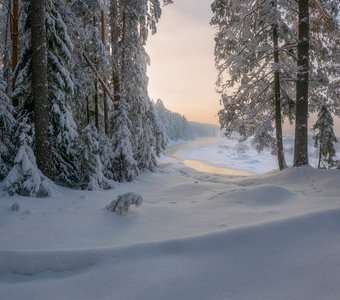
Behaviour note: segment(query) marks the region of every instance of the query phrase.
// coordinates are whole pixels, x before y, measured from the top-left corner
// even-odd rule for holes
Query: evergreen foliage
[[[159,127],[164,129],[159,133],[163,135],[165,131],[166,137],[161,137],[160,141],[166,141],[168,138],[175,141],[180,140],[186,140],[193,139],[201,137],[217,137],[219,130],[218,126],[214,125],[195,122],[190,122],[183,116],[177,113],[171,111],[166,108],[160,98],[154,105],[156,116],[155,122],[160,123]],[[166,145],[162,145],[159,149],[163,149]]]
[[[50,129],[52,148],[53,169],[54,179],[57,182],[72,187],[77,183],[77,151],[76,147],[78,140],[77,126],[70,111],[67,106],[67,100],[74,94],[74,85],[70,69],[70,63],[72,56],[73,45],[67,32],[67,28],[60,15],[51,2],[49,2],[47,7],[46,18],[46,25],[48,44],[48,82],[49,98],[51,105],[50,124]]]
[[[0,75],[0,180],[6,177],[8,173],[12,166],[12,162],[13,160],[12,156],[13,154],[14,146],[11,139],[11,135],[15,121],[13,114],[14,113],[14,109],[12,105],[11,100],[6,93],[6,83],[2,79]]]
[[[98,190],[105,189],[109,189],[114,187],[114,182],[105,176],[107,172],[106,170],[110,162],[104,160],[104,164],[102,163],[103,153],[102,149],[108,149],[110,145],[105,145],[102,141],[104,138],[100,136],[94,124],[89,124],[82,133],[81,138],[82,143],[80,147],[80,156],[79,154],[80,168],[79,176],[80,178],[80,184],[81,188],[93,191]]]
[[[114,180],[119,181],[132,181],[139,173],[138,164],[134,157],[132,150],[131,137],[131,133],[129,129],[131,126],[131,122],[128,116],[128,104],[122,101],[119,105],[118,109],[114,111],[113,118],[114,122],[113,129],[112,144],[113,152],[112,167],[114,171]]]
[[[318,118],[316,122],[313,127],[313,131],[314,133],[313,138],[315,142],[314,145],[317,148],[319,148],[319,159],[318,168],[322,167],[323,168],[331,168],[336,165],[336,161],[334,158],[336,154],[334,143],[338,142],[333,129],[334,125],[333,118],[326,106],[323,106],[318,114]]]
[[[15,143],[18,147],[14,160],[13,165],[5,180],[5,188],[9,194],[19,194],[25,196],[41,197],[50,195],[50,188],[48,181],[37,167],[34,153],[32,149],[33,140],[32,135],[32,129],[27,117],[25,117],[17,123],[17,127],[15,131]]]
[[[219,74],[217,82],[218,89],[221,93],[221,102],[223,106],[218,115],[221,126],[225,131],[226,136],[230,136],[234,131],[244,138],[256,135],[255,139],[258,151],[268,146],[272,147],[275,152],[279,146],[282,147],[282,142],[277,145],[268,141],[268,136],[274,132],[272,123],[276,120],[277,139],[282,139],[281,124],[286,116],[292,120],[292,88],[290,74],[294,69],[293,63],[289,55],[274,43],[287,43],[292,37],[289,27],[284,17],[286,6],[285,1],[275,0],[269,0],[258,2],[229,0],[231,1],[215,0],[211,6],[214,14],[211,23],[217,30],[215,38],[215,61]]]

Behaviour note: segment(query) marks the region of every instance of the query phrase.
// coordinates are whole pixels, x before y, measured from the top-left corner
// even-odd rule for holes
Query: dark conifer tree
[[[318,114],[318,118],[316,122],[313,127],[313,131],[314,133],[313,138],[315,141],[314,146],[319,149],[318,169],[323,168],[330,168],[335,166],[336,162],[334,159],[336,153],[334,143],[337,143],[338,141],[334,133],[334,123],[333,118],[326,106],[323,106]]]

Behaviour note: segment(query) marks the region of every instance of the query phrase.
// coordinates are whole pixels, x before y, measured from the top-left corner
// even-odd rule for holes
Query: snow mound
[[[261,185],[259,186],[251,187],[247,189],[246,188],[232,192],[227,196],[239,203],[252,206],[263,205],[274,205],[279,204],[288,200],[292,198],[294,194],[285,188],[273,185]]]
[[[0,275],[13,274],[31,276],[42,273],[49,272],[60,272],[73,271],[89,267],[94,265],[98,259],[98,255],[97,251],[86,250],[82,251],[73,250],[55,251],[17,251],[5,250],[0,252]]]

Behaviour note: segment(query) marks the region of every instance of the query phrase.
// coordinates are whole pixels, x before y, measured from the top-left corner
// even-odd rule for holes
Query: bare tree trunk
[[[33,97],[34,105],[35,127],[35,136],[36,142],[35,149],[35,153],[37,161],[37,165],[44,175],[51,178],[52,176],[52,161],[51,146],[49,138],[49,129],[48,131],[50,112],[50,104],[48,98],[47,65],[47,47],[45,21],[45,12],[46,4],[45,0],[31,0],[31,17],[32,21],[31,36],[32,64]]]
[[[120,92],[121,94],[120,85],[121,85],[120,78],[118,74],[115,74],[113,78],[114,86],[114,109],[117,109],[117,105],[115,104],[119,103],[120,99]]]
[[[309,77],[308,73],[309,69],[309,5],[308,0],[298,0],[299,16],[299,30],[298,53],[298,68],[296,88],[296,115],[295,134],[294,157],[294,166],[299,167],[299,166],[308,165],[308,83]]]
[[[276,137],[277,156],[279,168],[282,171],[286,166],[284,155],[283,144],[282,124],[281,105],[280,82],[280,73],[278,68],[279,60],[278,36],[278,25],[276,21],[273,25],[273,35],[274,57],[275,68],[274,79],[274,88],[275,110],[275,115]],[[272,3],[273,7],[277,10],[277,0],[274,0]]]
[[[86,107],[87,121],[87,125],[90,124],[90,115],[89,100],[89,96],[87,96],[86,99]]]
[[[18,63],[18,50],[19,38],[18,40],[19,32],[19,24],[18,26],[19,20],[19,0],[13,0],[13,8],[12,15],[13,13],[12,26],[12,30],[11,34],[12,38],[12,71],[14,71]],[[15,82],[13,82],[13,91],[15,87]]]
[[[4,49],[8,50],[8,40],[9,30],[12,31],[12,15],[8,9],[6,19],[6,23],[4,39]],[[6,93],[9,94],[10,92],[9,81],[10,83],[10,76],[6,71],[6,75],[4,79],[6,80]],[[8,8],[11,8],[11,2],[12,1],[8,0]],[[2,60],[2,64],[4,65],[4,57]]]
[[[99,131],[99,109],[98,92],[98,80],[96,77],[95,84],[95,93],[94,97],[95,107],[95,125],[98,131]]]
[[[95,74],[96,75],[98,80],[102,87],[106,92],[107,94],[111,99],[113,101],[114,98],[110,90],[104,81],[101,77],[96,68],[89,58],[86,54],[87,53],[83,52],[83,57],[89,66]]]
[[[319,145],[320,143],[319,148],[319,156],[318,165],[318,169],[320,169],[322,157],[322,143],[324,131],[323,126],[321,126],[320,138]]]
[[[104,127],[105,135],[108,135],[109,126],[108,125],[108,95],[106,90],[104,89],[103,88],[103,93],[104,111]],[[105,47],[106,44],[106,29],[105,14],[103,10],[101,12],[101,26],[102,42]],[[105,82],[106,84],[106,79],[104,75],[103,79]]]
[[[113,109],[115,110],[119,109],[117,104],[120,100],[121,90],[120,85],[121,87],[120,74],[120,60],[116,55],[115,56],[117,47],[119,47],[118,42],[119,44],[119,31],[118,27],[119,19],[118,6],[116,2],[112,0],[111,5],[110,11],[111,17],[111,45],[113,61],[112,64],[112,79],[114,92]]]
[[[94,97],[95,107],[95,125],[98,131],[99,131],[99,109],[98,92],[98,79],[96,76],[95,83],[95,93]],[[95,27],[97,26],[97,22],[95,14],[93,16],[93,26]],[[94,62],[97,67],[97,58],[95,58]]]

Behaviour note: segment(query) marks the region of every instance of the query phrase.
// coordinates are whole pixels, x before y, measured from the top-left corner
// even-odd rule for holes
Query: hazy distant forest
[[[4,181],[4,188],[8,193],[35,196],[48,195],[51,181],[64,186],[92,190],[112,188],[115,181],[130,181],[145,170],[153,170],[157,164],[157,157],[166,146],[167,138],[162,121],[148,95],[148,79],[146,73],[149,60],[145,47],[149,34],[154,34],[161,15],[161,6],[171,4],[172,0],[2,0],[0,6],[0,179]],[[254,135],[258,150],[271,146],[277,154],[280,170],[286,167],[283,148],[282,124],[286,119],[295,124],[294,166],[308,165],[308,113],[318,113],[318,119],[313,128],[315,143],[320,150],[320,167],[336,167],[334,144],[337,140],[333,131],[333,114],[340,116],[339,84],[340,72],[339,2],[335,0],[258,0],[252,1],[216,0],[210,5],[214,14],[210,24],[216,28],[215,62],[218,72],[217,88],[224,108],[218,113],[221,126],[227,136],[236,131],[243,139]]]

